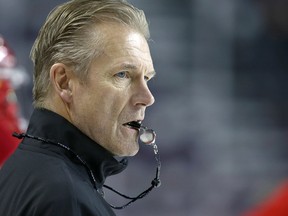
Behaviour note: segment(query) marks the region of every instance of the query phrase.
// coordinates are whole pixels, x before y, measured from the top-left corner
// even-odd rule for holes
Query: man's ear
[[[50,69],[50,79],[53,87],[56,93],[57,94],[61,97],[63,101],[67,103],[71,103],[72,99],[72,79],[72,73],[67,66],[62,63],[55,63]]]

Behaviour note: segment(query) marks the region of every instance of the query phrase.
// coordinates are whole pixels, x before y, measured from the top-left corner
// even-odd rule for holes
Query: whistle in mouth
[[[156,139],[156,135],[155,131],[144,126],[140,123],[135,121],[128,123],[129,126],[138,130],[139,130],[140,135],[139,136],[140,140],[145,144],[150,145],[154,144]]]

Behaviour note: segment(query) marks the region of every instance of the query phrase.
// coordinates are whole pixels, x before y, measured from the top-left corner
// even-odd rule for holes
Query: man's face
[[[130,156],[134,155],[138,152],[139,148],[137,137],[139,132],[124,125],[132,121],[143,121],[146,108],[154,103],[154,98],[149,89],[147,83],[155,74],[151,57],[148,45],[144,37],[135,31],[127,27],[113,24],[106,24],[101,26],[102,31],[106,42],[103,54],[95,59],[90,68],[87,83],[75,82],[73,94],[73,100],[71,108],[71,120],[78,128],[92,139],[114,154],[120,156]]]

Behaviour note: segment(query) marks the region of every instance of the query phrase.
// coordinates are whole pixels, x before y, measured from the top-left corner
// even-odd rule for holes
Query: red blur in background
[[[20,132],[19,126],[18,113],[18,109],[17,98],[11,82],[11,78],[13,75],[13,68],[16,64],[16,59],[14,54],[12,50],[8,46],[4,39],[0,34],[0,168],[3,164],[19,145],[19,140],[13,137],[12,134],[14,132]]]

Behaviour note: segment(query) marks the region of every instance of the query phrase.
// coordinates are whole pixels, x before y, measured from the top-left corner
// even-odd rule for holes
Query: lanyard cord
[[[154,179],[152,180],[151,185],[150,187],[135,197],[130,197],[121,193],[109,186],[105,185],[102,186],[112,191],[120,196],[129,200],[131,200],[125,204],[121,206],[116,206],[109,204],[111,208],[119,210],[127,207],[132,203],[146,196],[152,189],[161,186],[160,175],[161,164],[160,157],[157,146],[154,142],[153,147],[154,152],[156,163],[157,161],[156,175]],[[92,170],[86,161],[84,160],[76,153],[70,148],[67,146],[61,143],[53,141],[49,139],[45,139],[41,137],[34,136],[29,134],[23,133],[19,134],[15,132],[14,131],[13,136],[19,138],[17,139],[21,139],[25,137],[36,140],[51,144],[56,145],[68,151],[69,152],[80,161],[82,165],[86,168],[89,175],[92,181],[92,183],[97,192],[104,196],[104,193],[101,188],[97,188],[96,184],[96,180]]]
[[[135,197],[130,197],[121,193],[109,186],[105,185],[103,186],[106,188],[127,199],[131,200],[130,201],[124,205],[119,207],[114,206],[110,204],[109,204],[112,208],[117,209],[123,209],[125,208],[134,202],[145,197],[145,196],[149,194],[150,190],[151,192],[153,188],[156,188],[160,186],[161,184],[160,178],[160,174],[161,164],[160,157],[157,146],[154,142],[153,146],[155,157],[156,163],[157,161],[156,175],[154,179],[152,180],[151,185],[150,187]]]

